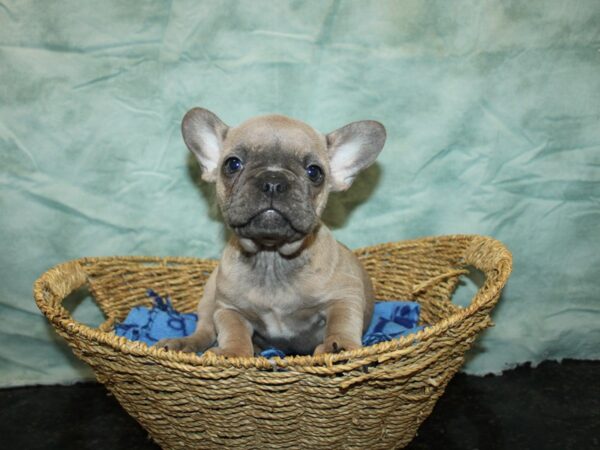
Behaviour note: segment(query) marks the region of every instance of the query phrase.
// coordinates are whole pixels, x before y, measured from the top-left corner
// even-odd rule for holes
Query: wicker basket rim
[[[86,284],[87,278],[82,265],[103,260],[119,260],[133,262],[158,262],[166,264],[183,264],[201,261],[216,262],[214,259],[175,256],[167,257],[145,256],[115,256],[85,257],[61,263],[44,272],[34,283],[34,297],[39,307],[52,323],[70,335],[80,335],[85,338],[108,346],[122,353],[150,357],[154,360],[170,366],[202,366],[206,368],[224,369],[229,368],[254,368],[262,370],[288,369],[317,374],[324,374],[344,372],[372,363],[380,362],[409,353],[416,342],[427,344],[446,331],[482,309],[491,310],[498,299],[498,293],[505,285],[512,269],[512,255],[504,245],[494,238],[478,235],[456,235],[426,237],[378,244],[354,249],[356,255],[398,244],[405,246],[429,244],[434,242],[470,239],[472,245],[489,247],[496,253],[497,267],[500,276],[497,282],[493,284],[485,283],[477,292],[468,306],[459,310],[448,317],[416,333],[351,351],[315,356],[290,356],[283,358],[276,357],[269,359],[260,356],[239,358],[227,358],[209,353],[201,355],[180,352],[166,351],[121,337],[117,336],[111,331],[103,331],[75,321],[69,312],[60,303],[71,292]],[[56,280],[63,278],[65,273],[71,276],[65,293],[59,294],[53,292],[51,287]]]

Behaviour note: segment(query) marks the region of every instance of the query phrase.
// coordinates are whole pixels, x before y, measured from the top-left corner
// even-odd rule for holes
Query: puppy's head
[[[262,116],[251,119],[236,127],[228,127],[214,114],[206,109],[194,108],[185,115],[182,124],[182,132],[186,144],[200,162],[203,180],[216,183],[217,199],[225,221],[239,237],[242,245],[247,251],[255,252],[262,248],[275,248],[286,255],[297,251],[306,237],[316,229],[330,191],[346,190],[360,171],[372,164],[383,147],[386,135],[384,126],[374,121],[354,122],[326,135],[321,134],[305,123],[279,115]]]

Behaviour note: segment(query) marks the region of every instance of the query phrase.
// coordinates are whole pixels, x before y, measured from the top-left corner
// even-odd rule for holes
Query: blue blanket
[[[180,313],[173,308],[169,297],[164,298],[152,290],[148,290],[148,296],[154,300],[152,308],[142,307],[134,307],[123,322],[115,325],[115,331],[118,336],[124,336],[131,340],[144,342],[149,345],[155,345],[160,339],[182,337],[192,334],[195,329],[198,315],[190,313]],[[418,331],[424,327],[418,325],[420,309],[418,303],[406,301],[390,301],[386,302],[376,302],[372,319],[369,327],[363,336],[362,342],[365,346],[389,340]],[[270,348],[261,352],[261,356],[270,358],[276,356],[285,357],[285,353],[278,349]]]

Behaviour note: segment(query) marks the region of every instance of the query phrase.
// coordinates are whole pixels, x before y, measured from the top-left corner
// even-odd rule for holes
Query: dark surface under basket
[[[535,368],[525,366],[506,372],[501,376],[469,376],[459,373],[449,384],[444,395],[419,430],[418,434],[406,450],[464,450],[468,449],[491,450],[597,450],[600,446],[600,368],[600,361],[567,361],[560,363],[546,362]],[[115,399],[108,395],[104,387],[97,384],[79,384],[72,386],[54,386],[30,387],[0,390],[0,434],[4,448],[35,450],[157,450],[158,446],[148,439],[148,434],[130,417],[124,412]]]

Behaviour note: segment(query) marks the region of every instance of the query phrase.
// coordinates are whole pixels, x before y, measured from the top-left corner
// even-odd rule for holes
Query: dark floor
[[[408,449],[481,450],[503,449],[518,450],[575,450],[600,449],[600,362],[580,361],[566,361],[562,364],[547,362],[534,369],[526,366],[507,372],[501,377],[477,377],[460,374],[455,377]],[[158,449],[148,438],[143,429],[126,414],[102,386],[95,384],[81,384],[73,386],[34,387],[0,390],[0,448],[21,450],[52,449],[68,450],[101,449],[121,450]]]

